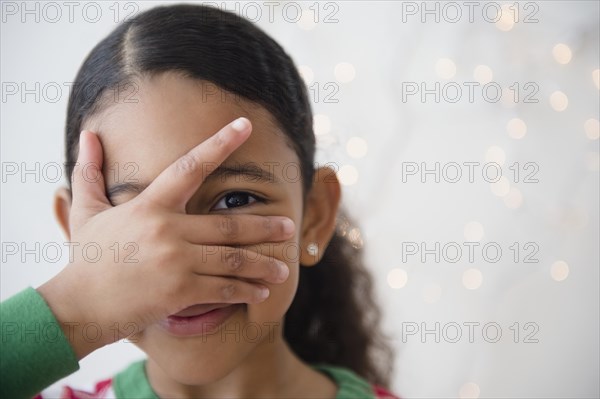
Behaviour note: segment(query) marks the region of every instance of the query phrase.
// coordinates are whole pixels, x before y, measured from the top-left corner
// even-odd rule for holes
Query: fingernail
[[[283,231],[286,236],[291,236],[295,231],[295,225],[293,221],[287,218],[283,218],[281,224],[282,222],[282,227]]]
[[[81,150],[83,143],[82,145],[83,137],[84,137],[83,133],[87,131],[86,130],[82,130],[80,133],[79,138],[79,149]]]
[[[278,263],[279,271],[279,280],[281,281],[285,281],[289,275],[289,269],[287,265],[283,262],[279,261]]]
[[[231,125],[233,129],[241,133],[246,131],[250,124],[248,119],[244,117],[241,117],[237,119]]]
[[[80,151],[82,147],[84,145],[83,142],[85,140],[89,141],[89,135],[94,135],[95,133],[89,130],[83,130],[80,132],[79,139],[79,147]],[[86,135],[82,134],[84,133],[89,133]]]
[[[259,294],[259,298],[261,299],[265,299],[269,296],[270,292],[268,288],[264,287],[262,287]]]

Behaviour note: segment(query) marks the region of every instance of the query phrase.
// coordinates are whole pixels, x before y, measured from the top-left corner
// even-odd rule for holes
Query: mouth
[[[247,305],[240,303],[235,304],[223,303],[216,303],[214,304],[200,304],[191,306],[162,320],[158,324],[170,334],[179,337],[200,336],[215,333],[221,325],[235,313]]]

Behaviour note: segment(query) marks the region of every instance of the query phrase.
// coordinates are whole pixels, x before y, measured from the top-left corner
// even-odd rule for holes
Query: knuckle
[[[164,278],[162,286],[162,295],[164,299],[167,303],[174,303],[178,301],[181,296],[182,292],[186,291],[188,284],[188,279],[178,277],[178,276],[171,275]]]
[[[173,295],[181,295],[182,292],[185,292],[188,282],[186,279],[182,278],[175,278],[174,281],[172,285]]]
[[[240,225],[239,221],[238,221],[233,218],[229,216],[225,216],[221,218],[219,227],[220,231],[224,237],[230,239],[234,239],[238,237],[240,233]]]
[[[179,253],[173,245],[163,245],[157,251],[155,258],[157,262],[158,268],[171,269],[173,264],[175,264],[178,257]]]
[[[147,220],[147,217],[149,209],[144,201],[131,201],[127,203],[127,204],[129,208],[128,210],[129,214],[133,216],[136,220]]]
[[[152,218],[147,224],[144,230],[144,234],[149,236],[153,240],[163,240],[169,236],[170,226],[168,221],[162,218]]]
[[[227,251],[224,256],[225,258],[225,264],[227,265],[228,269],[234,272],[240,272],[244,267],[244,263],[242,254],[238,249],[233,251]]]
[[[225,147],[225,143],[226,144],[228,143],[224,140],[223,135],[224,134],[220,133],[216,135],[215,134],[215,139],[214,144],[215,142],[215,147],[220,148]]]
[[[192,154],[188,153],[179,158],[176,164],[176,169],[179,174],[186,175],[191,174],[197,171],[199,167],[199,163],[197,159]]]
[[[236,285],[232,283],[229,283],[221,287],[220,294],[222,299],[228,300],[232,299],[235,294],[236,294],[237,290],[237,289]]]
[[[214,140],[213,142],[216,148],[221,149],[227,146],[228,141],[224,138],[226,137],[223,133],[222,131],[215,135],[214,136]]]
[[[271,218],[267,217],[266,217],[263,222],[263,228],[265,232],[269,235],[271,235],[273,232],[273,221]]]

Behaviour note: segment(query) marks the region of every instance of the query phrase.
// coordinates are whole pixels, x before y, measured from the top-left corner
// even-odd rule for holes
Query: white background
[[[285,1],[274,8],[273,23],[263,2],[217,4],[255,20],[287,50],[304,74],[314,97],[313,105],[320,160],[338,163],[347,207],[360,223],[351,238],[364,245],[385,314],[385,328],[398,351],[392,390],[404,397],[599,397],[599,225],[598,134],[599,3],[595,1],[554,1],[505,3],[500,21],[493,23],[499,3],[474,2],[472,21],[465,3],[349,2],[294,3],[284,10]],[[44,170],[52,178],[48,165],[63,163],[63,140],[68,88],[88,51],[115,27],[115,9],[121,19],[130,11],[147,9],[159,2],[133,3],[130,9],[112,2],[78,3],[70,21],[68,7],[57,1],[61,16],[43,3],[4,2],[2,6],[1,69],[2,243],[23,243],[28,248],[64,240],[51,212],[53,192],[65,182],[44,182]],[[54,263],[3,253],[0,290],[2,300],[29,286],[37,287],[60,270],[68,256]],[[131,344],[120,342],[91,355],[81,362],[81,369],[65,381],[82,386],[110,376],[143,354]],[[492,185],[481,175],[486,161],[501,164],[503,179]],[[406,253],[413,242],[432,250],[439,242],[439,261],[428,255]],[[407,96],[407,86],[431,89],[440,83],[439,101],[434,94]],[[433,174],[406,175],[407,167],[432,168],[439,162],[439,183]],[[40,182],[34,174],[7,173],[14,164],[32,169],[39,162]],[[498,246],[503,253],[495,264],[483,257],[482,248],[487,244],[489,260]],[[479,162],[471,183],[464,162]],[[472,263],[463,242],[478,242]],[[487,323],[501,328],[502,337],[494,344],[495,328],[481,329]],[[479,82],[471,102],[465,82]],[[454,263],[453,243],[463,248],[462,257]],[[292,23],[298,3],[303,9],[301,21]],[[338,103],[325,103],[323,96],[333,91]],[[469,343],[468,322],[479,322]],[[537,247],[532,263],[524,263],[524,256]],[[497,102],[495,87],[503,87],[505,95]],[[523,183],[524,176],[532,173],[537,182]],[[415,325],[420,329],[415,335],[402,334]],[[456,326],[461,326],[462,337],[455,344]],[[456,87],[462,88],[462,98],[455,103]],[[519,162],[519,182],[514,176],[515,162]],[[22,95],[22,89],[37,90],[37,94]],[[438,333],[421,334],[423,328],[435,331],[438,322]],[[462,178],[453,183],[459,164]],[[488,169],[487,179],[494,179],[493,169]],[[516,262],[514,246],[521,248]]]

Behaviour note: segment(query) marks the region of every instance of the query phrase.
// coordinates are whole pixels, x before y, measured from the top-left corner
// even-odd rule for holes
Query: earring
[[[316,242],[310,242],[306,249],[309,255],[313,256],[317,256],[319,250],[318,245]]]

